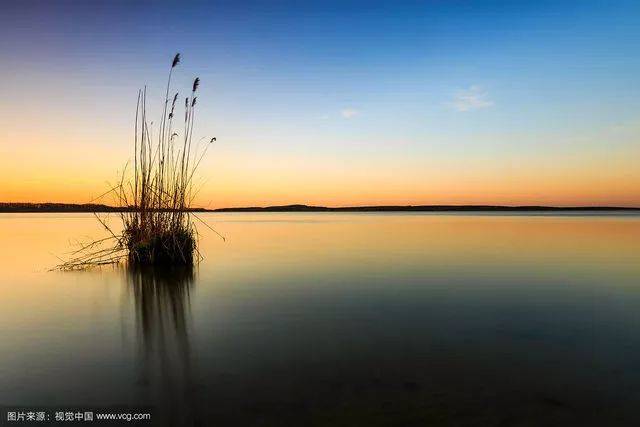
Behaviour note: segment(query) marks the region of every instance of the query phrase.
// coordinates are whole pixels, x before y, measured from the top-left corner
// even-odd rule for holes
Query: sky
[[[167,72],[176,51],[183,57],[173,76],[176,88],[186,92],[195,75],[201,78],[194,137],[217,137],[199,170],[197,205],[205,207],[256,206],[298,203],[333,206],[394,204],[609,205],[640,207],[640,1],[627,1],[346,1],[200,2],[30,1],[3,2],[0,24],[0,201],[87,203],[106,191],[133,154],[133,131],[137,90],[147,85],[150,113],[159,118]]]

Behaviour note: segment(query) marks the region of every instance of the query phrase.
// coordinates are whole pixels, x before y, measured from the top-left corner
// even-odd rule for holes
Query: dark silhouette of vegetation
[[[80,213],[84,212],[89,213],[103,213],[112,212],[116,213],[128,210],[134,210],[134,207],[111,206],[103,204],[90,203],[86,204],[58,203],[18,203],[12,202],[6,203],[0,202],[0,213],[36,213],[40,212],[45,213],[71,213],[75,212]],[[189,210],[193,212],[204,212],[208,210],[202,208],[190,208]]]
[[[414,205],[362,206],[332,207],[296,204],[287,205],[260,207],[235,207],[212,209],[189,207],[190,212],[333,212],[403,212],[407,211],[420,212],[452,212],[463,211],[474,212],[493,211],[498,212],[541,211],[639,211],[639,207],[591,206],[558,207],[550,206],[505,206],[483,205]],[[110,206],[102,204],[74,204],[52,203],[0,203],[0,212],[119,212],[127,210],[133,210],[133,207]]]
[[[493,211],[497,212],[538,211],[612,211],[620,210],[629,211],[638,211],[640,208],[628,207],[611,207],[595,206],[573,207],[531,206],[503,206],[481,205],[419,205],[413,206],[409,205],[401,206],[390,205],[384,206],[365,206],[335,207],[313,206],[296,204],[291,205],[260,207],[242,207],[222,208],[214,210],[216,212],[461,212],[482,212]]]
[[[176,54],[170,67],[157,137],[153,136],[152,124],[147,114],[147,87],[138,92],[135,120],[133,173],[128,175],[126,167],[119,180],[104,196],[112,196],[123,225],[121,234],[115,233],[102,217],[96,216],[110,236],[83,246],[72,254],[72,258],[59,265],[59,269],[76,269],[96,265],[115,263],[125,259],[134,264],[192,264],[199,255],[197,247],[197,229],[194,223],[195,216],[191,204],[198,191],[194,187],[194,176],[210,144],[214,142],[216,138],[208,138],[205,144],[201,145],[205,137],[194,143],[193,139],[196,95],[200,82],[199,77],[194,79],[190,94],[185,99],[182,129],[173,128],[179,92],[170,97],[172,73],[180,61],[180,54]]]

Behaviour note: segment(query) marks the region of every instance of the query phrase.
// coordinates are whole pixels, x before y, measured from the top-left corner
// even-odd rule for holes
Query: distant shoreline
[[[413,205],[364,206],[336,207],[313,206],[296,204],[290,205],[259,207],[236,207],[212,209],[196,208],[191,209],[192,212],[319,212],[475,212],[484,212],[488,211],[499,212],[538,211],[542,212],[555,211],[640,211],[640,207],[588,206],[559,207],[553,206],[508,206],[486,205]],[[0,213],[76,213],[97,212],[102,213],[127,211],[127,209],[100,204],[33,203],[0,203]]]
[[[130,208],[115,207],[102,204],[78,204],[56,203],[12,203],[0,202],[0,213],[93,213],[124,212],[134,210]],[[205,212],[208,210],[201,208],[193,208],[189,211],[196,212]]]

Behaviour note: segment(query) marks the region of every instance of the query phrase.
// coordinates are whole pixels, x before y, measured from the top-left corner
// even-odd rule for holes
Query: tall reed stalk
[[[116,204],[121,208],[122,234],[115,234],[102,218],[97,218],[111,235],[107,238],[84,245],[71,255],[75,257],[57,267],[64,269],[82,268],[91,265],[110,263],[126,258],[132,263],[145,264],[192,264],[197,254],[197,230],[193,219],[198,219],[191,210],[191,204],[198,191],[194,189],[194,176],[210,144],[214,142],[215,138],[208,139],[202,147],[203,138],[194,144],[193,138],[196,104],[200,79],[196,77],[184,102],[184,113],[181,125],[175,123],[179,92],[172,93],[171,81],[174,70],[180,63],[180,54],[176,54],[169,70],[158,134],[154,137],[147,113],[147,88],[138,91],[134,129],[134,152],[133,173],[123,172],[119,182],[107,194],[114,195]],[[105,242],[112,242],[112,246],[103,249]]]

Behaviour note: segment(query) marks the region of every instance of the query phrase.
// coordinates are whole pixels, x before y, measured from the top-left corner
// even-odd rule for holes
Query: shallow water
[[[81,214],[0,214],[0,406],[62,411],[66,408],[149,408],[155,425],[636,425],[640,422],[640,226],[640,215],[537,215],[388,213],[226,213],[200,216],[228,239],[224,242],[203,226],[200,247],[205,258],[193,272],[144,272],[115,268],[73,273],[46,272],[72,245],[72,240],[103,235],[93,216]]]

